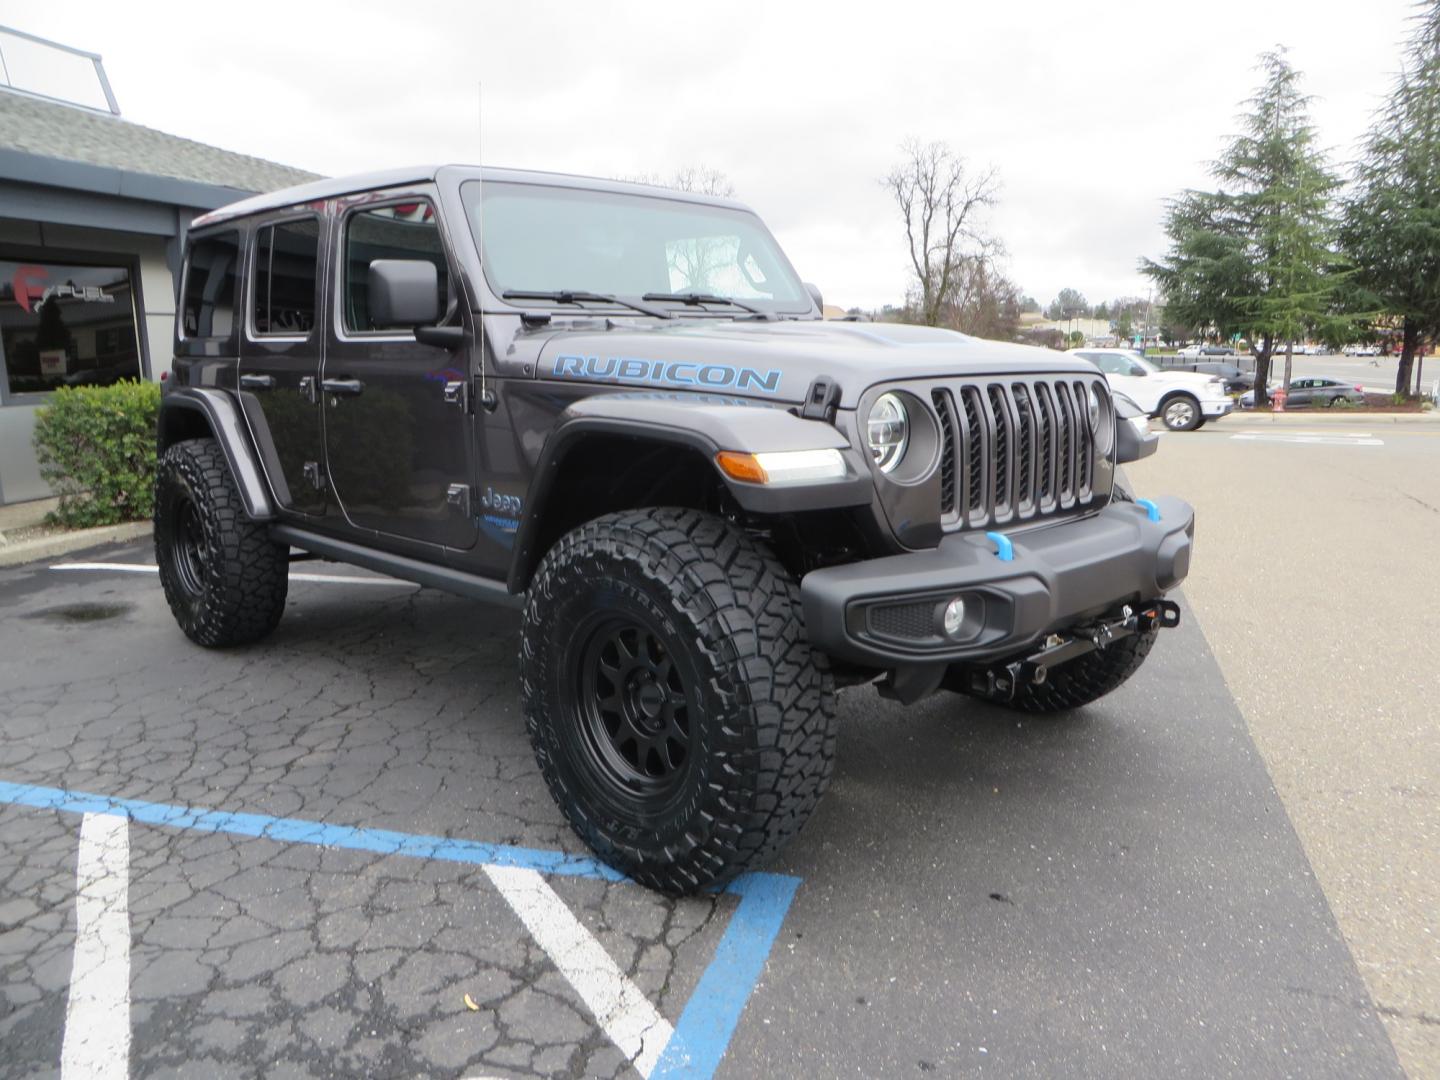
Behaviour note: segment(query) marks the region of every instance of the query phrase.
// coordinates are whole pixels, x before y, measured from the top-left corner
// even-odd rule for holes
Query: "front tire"
[[[169,447],[158,462],[155,483],[154,542],[161,583],[173,615],[185,634],[199,645],[214,648],[245,644],[263,638],[275,628],[283,613],[288,587],[288,547],[273,541],[264,525],[249,520],[221,449],[214,439],[185,440]]]
[[[604,861],[643,885],[684,894],[726,880],[760,862],[800,831],[829,784],[835,753],[835,694],[826,662],[808,645],[795,581],[767,548],[719,518],[688,509],[626,511],[597,519],[568,534],[545,556],[528,591],[521,636],[522,701],[532,745],[550,791],[574,830]]]
[[[1198,427],[1203,420],[1203,416],[1198,400],[1187,394],[1176,394],[1164,401],[1161,406],[1160,415],[1167,429],[1174,431],[1191,431]]]

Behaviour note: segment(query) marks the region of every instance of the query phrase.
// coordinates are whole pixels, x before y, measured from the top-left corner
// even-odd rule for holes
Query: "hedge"
[[[103,387],[60,388],[37,414],[33,440],[42,475],[59,497],[59,508],[47,517],[48,522],[69,527],[89,527],[150,518],[153,508],[153,482],[156,459],[156,427],[160,395],[160,385],[146,381],[125,381]]]

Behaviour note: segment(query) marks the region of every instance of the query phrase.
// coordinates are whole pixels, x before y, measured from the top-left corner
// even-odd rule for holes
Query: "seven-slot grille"
[[[1093,500],[1094,442],[1089,424],[1087,395],[1094,379],[1048,378],[970,382],[948,382],[932,387],[931,400],[941,420],[942,454],[940,469],[941,522],[947,530],[973,528],[1082,510]]]

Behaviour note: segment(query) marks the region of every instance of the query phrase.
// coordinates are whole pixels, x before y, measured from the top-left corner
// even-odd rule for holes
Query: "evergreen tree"
[[[1355,282],[1372,296],[1375,306],[1403,320],[1403,347],[1394,391],[1407,395],[1420,336],[1440,336],[1440,0],[1426,0],[1416,18],[1405,61],[1390,98],[1375,119],[1358,168],[1354,193],[1346,205],[1342,235],[1344,248],[1355,265]]]
[[[1300,92],[1299,76],[1279,49],[1261,55],[1264,83],[1246,103],[1250,110],[1241,118],[1242,129],[1211,168],[1219,190],[1212,192],[1187,191],[1170,204],[1165,225],[1172,247],[1164,262],[1142,261],[1141,269],[1160,286],[1168,318],[1201,330],[1211,328],[1226,336],[1239,331],[1249,336],[1256,361],[1256,404],[1264,404],[1271,360],[1278,344],[1286,347],[1285,383],[1290,381],[1292,342],[1332,315],[1338,278],[1333,251],[1332,201],[1339,182],[1328,169],[1308,114],[1309,98]]]

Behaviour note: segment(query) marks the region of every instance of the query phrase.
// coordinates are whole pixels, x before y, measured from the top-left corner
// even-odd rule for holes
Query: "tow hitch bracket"
[[[1159,599],[1139,606],[1139,610],[1126,604],[1115,615],[1075,627],[1064,633],[1054,633],[1044,639],[1041,648],[1023,658],[981,669],[970,669],[963,684],[971,693],[993,700],[1012,701],[1020,686],[1041,685],[1047,680],[1049,669],[1095,651],[1105,649],[1116,641],[1157,628],[1174,628],[1180,624],[1180,608],[1174,601]]]

